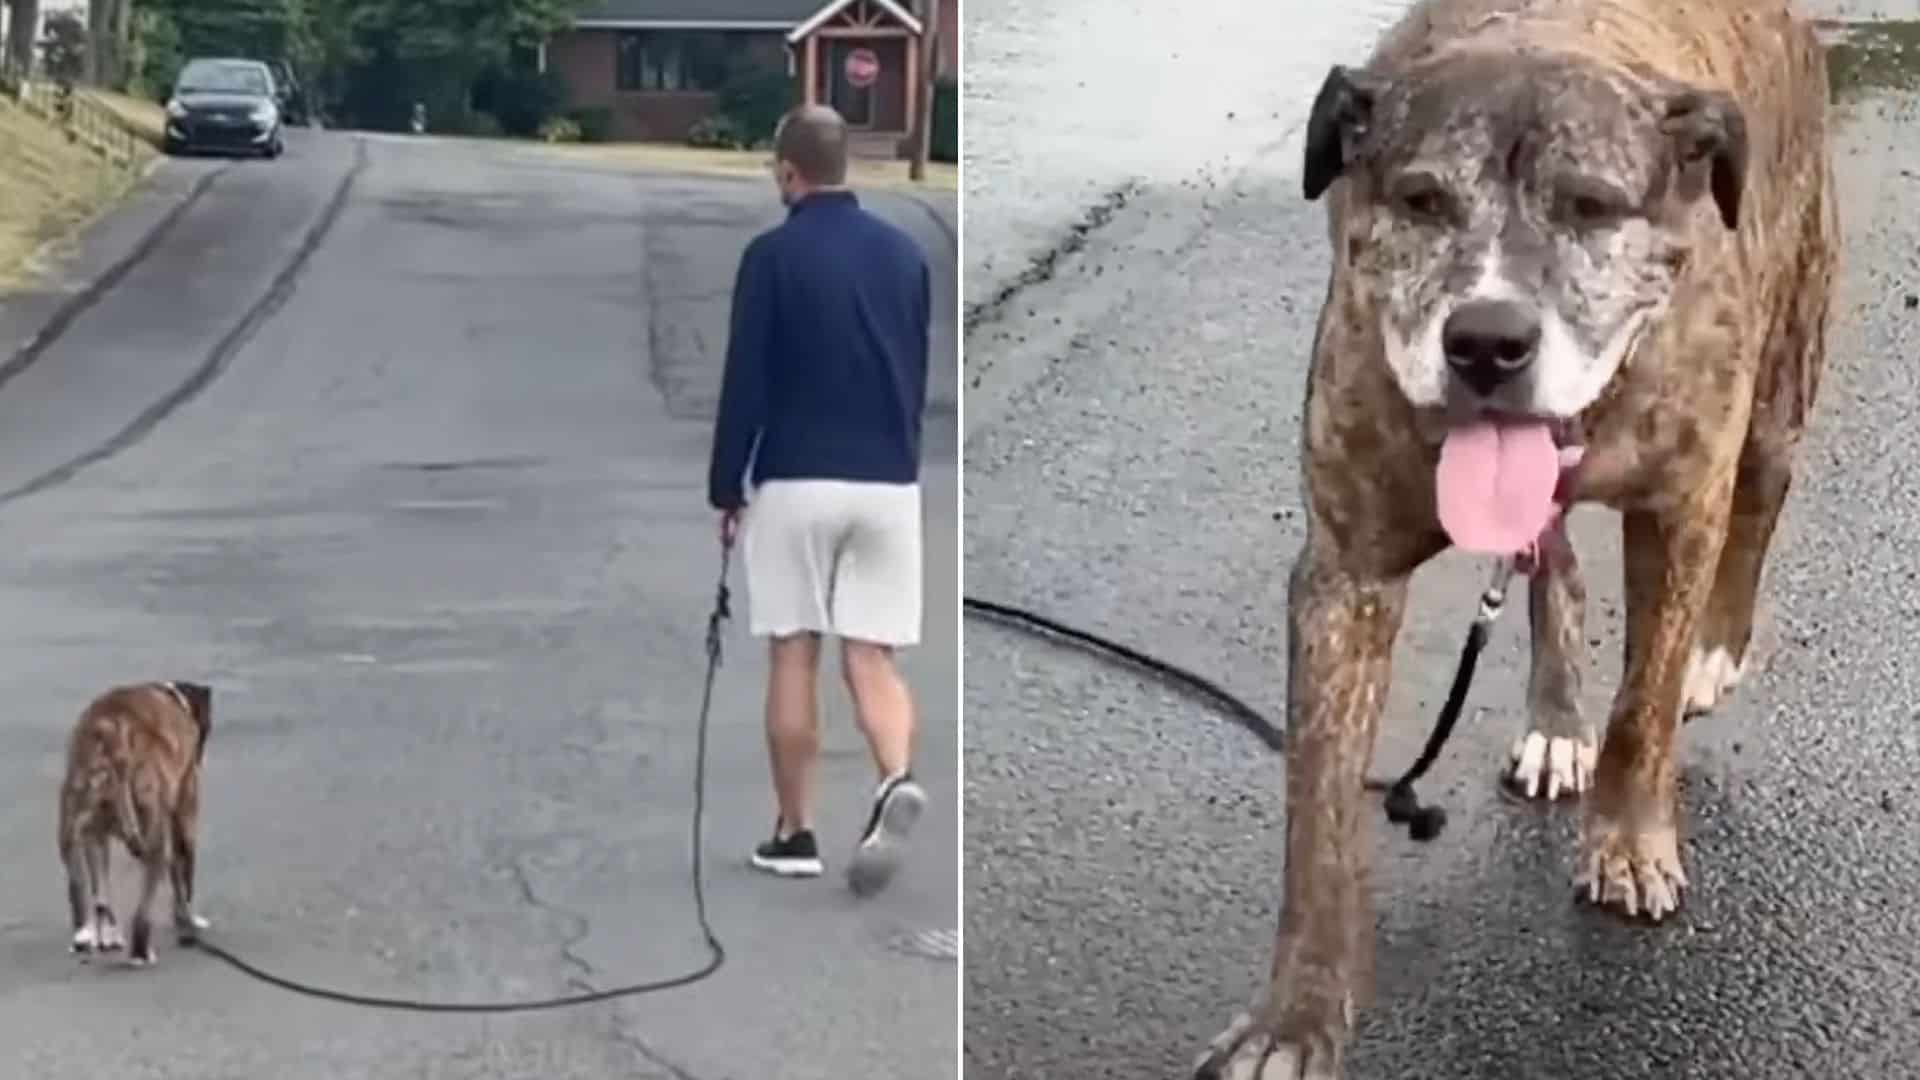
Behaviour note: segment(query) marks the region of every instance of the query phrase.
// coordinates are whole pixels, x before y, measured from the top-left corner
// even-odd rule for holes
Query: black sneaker
[[[816,877],[823,873],[824,865],[820,857],[815,837],[811,830],[800,830],[784,838],[780,837],[776,824],[775,836],[757,847],[751,861],[756,868],[784,877]]]
[[[856,895],[871,895],[885,887],[898,869],[902,859],[907,838],[925,806],[927,795],[907,771],[882,783],[876,795],[866,828],[857,846],[847,872],[849,886]]]

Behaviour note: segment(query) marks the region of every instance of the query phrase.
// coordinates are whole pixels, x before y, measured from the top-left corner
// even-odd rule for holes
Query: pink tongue
[[[1549,428],[1545,423],[1482,420],[1453,429],[1443,443],[1435,480],[1439,520],[1455,547],[1479,554],[1514,554],[1535,540],[1551,520],[1559,470],[1559,456]]]

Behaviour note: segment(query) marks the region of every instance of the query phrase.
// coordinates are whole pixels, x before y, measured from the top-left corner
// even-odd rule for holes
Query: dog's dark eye
[[[1404,196],[1403,201],[1406,208],[1415,215],[1425,217],[1438,217],[1444,209],[1443,197],[1436,191],[1420,191]]]
[[[1395,193],[1395,203],[1403,214],[1416,220],[1431,221],[1442,220],[1449,216],[1452,204],[1445,190],[1426,177],[1399,185]]]
[[[1575,226],[1583,228],[1601,228],[1615,224],[1630,213],[1630,200],[1607,185],[1595,182],[1575,182],[1568,185],[1561,193],[1562,216]]]

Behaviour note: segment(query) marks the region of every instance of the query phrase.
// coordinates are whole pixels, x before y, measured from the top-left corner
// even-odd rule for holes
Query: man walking
[[[771,639],[765,719],[778,814],[772,837],[754,851],[753,865],[779,875],[812,877],[824,871],[812,825],[813,783],[818,752],[817,676],[822,634],[840,637],[842,669],[880,779],[846,876],[855,893],[870,894],[890,881],[927,796],[909,772],[914,720],[913,699],[895,665],[894,650],[918,643],[921,618],[921,525],[919,455],[928,361],[932,279],[924,256],[911,236],[864,210],[845,185],[848,132],[842,117],[826,106],[802,106],[786,114],[776,132],[774,170],[788,219],[750,242],[736,274],[728,349],[710,464],[709,501],[721,514],[721,539],[729,546],[742,528],[751,633]]]

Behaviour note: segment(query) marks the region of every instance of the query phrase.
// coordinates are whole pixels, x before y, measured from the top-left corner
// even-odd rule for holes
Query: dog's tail
[[[133,779],[130,769],[114,777],[116,805],[116,812],[120,819],[124,836],[137,856],[143,857],[147,846],[147,830],[138,812],[138,806],[133,794]]]

